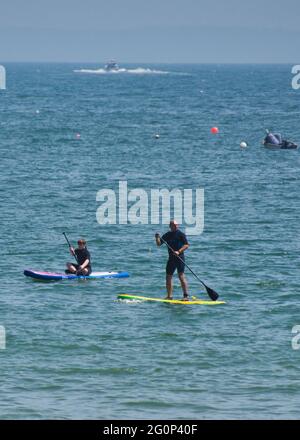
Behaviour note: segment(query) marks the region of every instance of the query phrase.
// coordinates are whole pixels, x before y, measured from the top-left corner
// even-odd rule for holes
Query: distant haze
[[[239,0],[118,0],[50,0],[11,0],[1,4],[0,27],[0,62],[9,61],[55,61],[102,62],[115,57],[119,62],[204,63],[300,63],[299,45],[300,41],[299,19],[300,13],[300,2],[295,0],[254,0],[247,2]]]

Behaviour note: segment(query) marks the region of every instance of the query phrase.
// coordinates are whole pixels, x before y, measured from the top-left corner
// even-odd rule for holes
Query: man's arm
[[[189,248],[189,245],[186,235],[182,233],[181,236],[182,241],[183,245],[179,250],[174,252],[174,254],[178,256],[183,253],[183,252]]]
[[[183,252],[189,248],[189,244],[188,243],[184,245],[177,251],[174,251],[174,254],[178,256],[179,255],[183,253]]]

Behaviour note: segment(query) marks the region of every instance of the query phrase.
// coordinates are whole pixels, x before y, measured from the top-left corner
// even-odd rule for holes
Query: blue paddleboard
[[[122,278],[129,277],[129,273],[122,271],[111,271],[93,272],[87,276],[71,274],[59,273],[31,270],[33,269],[24,269],[24,275],[38,280],[51,281],[67,280],[82,279],[101,279]]]

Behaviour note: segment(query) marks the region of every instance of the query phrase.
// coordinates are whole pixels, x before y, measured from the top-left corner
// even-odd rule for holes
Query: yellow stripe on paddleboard
[[[175,304],[196,305],[196,304],[201,305],[218,305],[225,304],[225,302],[223,301],[197,300],[184,301],[182,300],[172,300],[157,298],[153,298],[149,297],[139,296],[124,294],[118,294],[118,299],[136,300],[143,301],[151,301],[167,303]]]

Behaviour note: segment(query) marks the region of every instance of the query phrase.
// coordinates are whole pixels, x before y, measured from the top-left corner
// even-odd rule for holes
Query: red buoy
[[[212,134],[217,134],[219,131],[218,127],[212,127],[210,131],[211,131]]]

